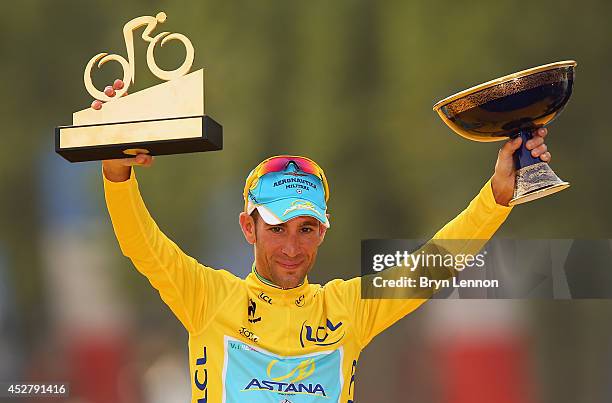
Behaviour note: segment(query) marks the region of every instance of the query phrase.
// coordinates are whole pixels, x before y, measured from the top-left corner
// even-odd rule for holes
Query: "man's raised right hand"
[[[106,178],[107,179],[113,182],[122,182],[129,179],[131,172],[132,166],[139,166],[150,167],[153,163],[153,156],[146,154],[138,154],[134,157],[109,160],[102,160],[103,171]]]
[[[153,156],[146,154],[138,154],[133,157],[109,160],[103,160],[102,163],[104,175],[107,179],[113,182],[122,182],[129,179],[131,172],[131,167],[136,165],[146,167],[150,167],[153,163]],[[106,95],[111,97],[115,95],[115,90],[123,88],[124,84],[121,80],[117,79],[112,86],[106,86],[105,91]],[[92,108],[96,110],[101,110],[103,102],[95,99],[92,104]]]

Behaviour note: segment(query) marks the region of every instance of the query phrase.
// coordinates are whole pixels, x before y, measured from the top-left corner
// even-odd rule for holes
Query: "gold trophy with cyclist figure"
[[[128,59],[118,54],[99,53],[92,57],[86,65],[83,78],[86,90],[98,103],[105,102],[103,108],[89,108],[73,113],[72,126],[60,126],[55,129],[55,140],[56,152],[71,162],[121,158],[142,153],[158,155],[221,150],[222,146],[222,126],[204,113],[204,69],[190,72],[194,59],[194,46],[184,34],[167,32],[153,33],[159,24],[164,23],[168,17],[163,11],[154,16],[143,16],[135,18],[124,25],[123,32]],[[134,31],[145,26],[141,38],[148,43],[146,58],[148,68],[157,77],[165,82],[128,95],[128,89],[135,81]],[[92,71],[95,65],[100,68],[109,61],[119,62],[123,71],[123,85],[110,95],[96,88],[92,80]],[[161,47],[171,40],[181,42],[185,49],[185,59],[179,67],[173,70],[163,70],[156,63],[154,53],[157,46]]]

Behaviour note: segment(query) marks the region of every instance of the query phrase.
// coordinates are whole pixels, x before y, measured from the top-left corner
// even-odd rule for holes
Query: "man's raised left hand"
[[[513,196],[516,176],[516,170],[513,157],[514,152],[521,146],[522,141],[521,136],[506,142],[499,152],[495,167],[495,172],[491,181],[492,189],[496,202],[500,205],[507,206]],[[536,158],[540,158],[543,162],[550,162],[551,156],[544,141],[548,132],[546,128],[540,128],[533,133],[533,137],[527,141],[526,148],[531,151],[531,155]]]

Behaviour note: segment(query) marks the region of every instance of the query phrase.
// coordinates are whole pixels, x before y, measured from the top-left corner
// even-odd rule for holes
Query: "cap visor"
[[[256,207],[260,215],[265,222],[270,225],[276,225],[290,220],[296,217],[303,216],[307,216],[314,217],[327,227],[331,226],[325,214],[325,210],[309,201],[301,199],[287,198],[260,205],[257,205]]]

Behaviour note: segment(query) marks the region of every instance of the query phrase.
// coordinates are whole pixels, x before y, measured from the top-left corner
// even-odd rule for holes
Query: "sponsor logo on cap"
[[[283,216],[284,216],[291,212],[295,210],[309,210],[320,216],[324,215],[317,209],[313,203],[308,201],[302,200],[296,200],[291,203],[290,207],[285,210],[283,214]]]
[[[304,186],[307,190],[309,186],[310,187],[314,189],[317,189],[317,185],[309,180],[297,178],[289,178],[287,179],[282,179],[275,182],[274,182],[272,186],[273,188],[284,185],[288,185],[285,187],[288,188],[290,184],[300,184]],[[292,186],[290,187],[294,187],[296,186]]]

